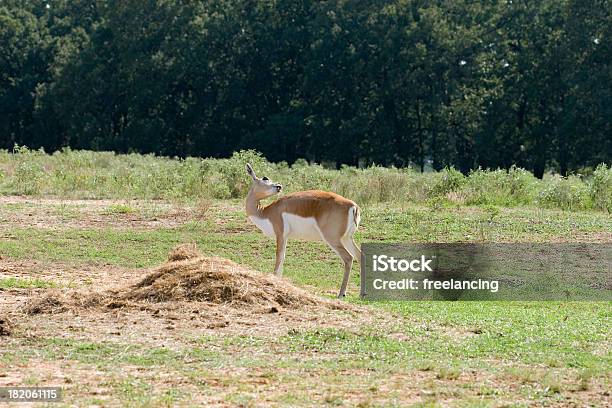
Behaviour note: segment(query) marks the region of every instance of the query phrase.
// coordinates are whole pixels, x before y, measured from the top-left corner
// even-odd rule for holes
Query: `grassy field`
[[[88,200],[58,196],[42,197],[40,191],[32,196],[0,196],[0,314],[12,323],[10,335],[0,337],[0,385],[57,385],[65,388],[64,405],[143,406],[270,406],[324,406],[610,406],[612,308],[609,302],[384,302],[363,304],[358,298],[358,272],[355,266],[346,301],[356,309],[347,311],[324,310],[311,315],[289,310],[256,313],[182,303],[153,310],[115,309],[103,314],[87,310],[28,315],[23,312],[29,301],[46,293],[97,290],[130,284],[144,276],[150,268],[162,263],[171,249],[178,244],[194,242],[205,256],[220,256],[269,274],[273,267],[274,244],[246,220],[241,199],[200,197],[181,200],[119,200],[100,197]],[[450,191],[446,199],[398,200],[365,202],[357,242],[612,242],[612,216],[601,210],[568,211],[531,204],[509,206],[457,203]],[[289,244],[284,274],[290,282],[313,293],[331,297],[337,292],[341,277],[340,261],[323,244],[293,241]]]

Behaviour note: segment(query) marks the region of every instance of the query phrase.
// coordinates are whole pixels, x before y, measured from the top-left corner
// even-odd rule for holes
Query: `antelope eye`
[[[262,179],[262,180],[266,181],[270,180],[268,178],[264,176]]]

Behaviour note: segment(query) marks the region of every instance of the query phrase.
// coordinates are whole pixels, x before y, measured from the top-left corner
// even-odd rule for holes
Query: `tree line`
[[[612,12],[608,0],[518,0],[496,1],[450,0],[276,0],[102,0],[0,0],[0,148],[10,149],[16,144],[53,151],[62,147],[181,156],[226,157],[238,149],[255,148],[271,160],[293,162],[299,157],[318,162],[357,165],[376,164],[440,169],[451,165],[465,173],[474,168],[525,167],[539,177],[548,169],[565,174],[612,160]]]

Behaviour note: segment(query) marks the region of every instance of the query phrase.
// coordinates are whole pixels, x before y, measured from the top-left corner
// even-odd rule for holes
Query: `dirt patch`
[[[172,204],[165,202],[138,200],[79,200],[40,198],[14,196],[4,197],[0,196],[0,221],[7,227],[23,228],[24,226],[47,230],[61,230],[69,228],[80,229],[126,229],[147,230],[163,228],[177,228],[189,221],[197,218],[197,211],[191,206]]]
[[[0,316],[0,336],[9,336],[13,333],[14,325],[11,320],[4,316]]]
[[[97,288],[115,286],[119,284],[127,285],[142,277],[146,271],[142,269],[119,267],[115,265],[99,263],[56,262],[45,260],[26,260],[0,256],[0,278],[38,279],[54,283],[59,286],[74,287],[90,286],[95,284]]]
[[[49,313],[56,313],[65,311],[64,303],[61,299],[61,295],[57,291],[53,291],[50,293],[46,293],[39,297],[35,297],[28,301],[24,307],[24,311],[26,314],[33,315]]]

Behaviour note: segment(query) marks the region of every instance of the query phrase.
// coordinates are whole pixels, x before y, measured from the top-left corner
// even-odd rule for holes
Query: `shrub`
[[[545,188],[538,193],[537,202],[542,206],[548,208],[558,208],[568,210],[576,210],[591,208],[591,202],[587,185],[581,181],[580,177],[576,176],[570,176],[566,178],[556,175],[545,183]]]
[[[523,169],[512,166],[508,171],[499,169],[492,171],[487,171],[480,169],[472,172],[469,176],[462,191],[466,198],[466,204],[512,206],[523,205],[533,203],[539,184],[538,180],[530,173]]]
[[[233,154],[231,158],[227,159],[205,159],[203,162],[205,174],[215,173],[218,174],[226,185],[231,198],[245,197],[251,183],[245,173],[245,164],[251,162],[258,176],[270,175],[273,171],[275,166],[267,161],[260,153],[252,150],[242,150]]]
[[[393,201],[404,199],[409,188],[410,180],[409,170],[399,170],[395,168],[386,168],[378,166],[373,166],[366,169],[357,169],[352,167],[344,166],[339,172],[331,170],[328,170],[332,179],[330,189],[348,197],[359,203],[364,204]]]
[[[605,163],[601,163],[595,170],[592,177],[589,188],[589,194],[594,207],[598,209],[607,211],[608,212],[612,212],[612,166],[608,167]]]
[[[448,193],[458,191],[465,182],[465,178],[463,174],[457,170],[452,167],[448,168],[448,167],[441,171],[442,172],[437,173],[438,177],[434,185],[432,186],[430,196],[433,197],[445,197]]]
[[[34,150],[29,150],[26,146],[21,147],[16,145],[13,151],[13,155],[15,159],[15,165],[11,184],[12,192],[25,195],[36,195],[40,193],[45,173],[41,160],[46,155],[42,149],[38,151]]]

